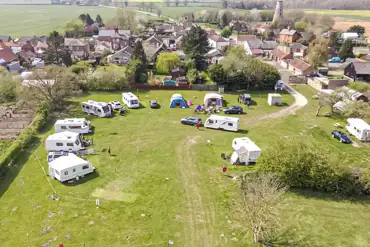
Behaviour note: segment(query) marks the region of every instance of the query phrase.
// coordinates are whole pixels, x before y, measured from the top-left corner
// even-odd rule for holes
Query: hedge
[[[48,115],[48,111],[46,110],[39,110],[36,115],[31,124],[23,130],[16,140],[11,145],[6,151],[0,158],[0,168],[3,168],[7,166],[15,159],[16,159],[20,152],[26,148],[29,147],[36,138],[38,132],[45,124],[47,120]]]

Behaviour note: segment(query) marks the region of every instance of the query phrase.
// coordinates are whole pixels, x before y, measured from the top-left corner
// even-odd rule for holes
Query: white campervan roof
[[[234,138],[233,143],[233,145],[232,145],[234,149],[238,149],[241,147],[245,147],[247,151],[261,151],[261,150],[253,141],[246,137],[243,137],[239,138]],[[238,146],[239,148],[237,148]]]
[[[370,125],[363,120],[358,118],[350,118],[346,121],[352,125],[359,129],[364,130],[370,130]]]
[[[87,120],[84,118],[68,118],[70,119],[57,120],[55,124],[81,124],[85,122]]]
[[[67,131],[63,131],[65,132],[56,133],[51,135],[47,137],[47,140],[64,140],[77,139],[80,134],[78,133]]]
[[[239,118],[233,117],[228,117],[216,115],[212,115],[208,118],[211,118],[213,120],[224,120],[228,121],[226,120],[235,121],[239,121]]]
[[[57,170],[62,170],[74,167],[80,165],[85,164],[89,164],[88,161],[84,160],[73,154],[71,154],[67,156],[62,156],[56,159],[49,163],[50,166]]]
[[[130,92],[126,92],[128,93],[122,93],[124,94],[130,98],[130,100],[138,100],[138,97],[132,93]]]

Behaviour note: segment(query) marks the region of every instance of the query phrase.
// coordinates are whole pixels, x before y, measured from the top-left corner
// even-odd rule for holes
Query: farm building
[[[183,108],[187,108],[188,106],[185,100],[182,96],[181,94],[173,94],[170,101],[170,108],[174,108],[178,107]]]

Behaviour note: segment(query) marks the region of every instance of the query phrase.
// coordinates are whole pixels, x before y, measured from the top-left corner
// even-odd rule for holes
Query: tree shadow
[[[249,131],[247,130],[240,129],[239,128],[238,133],[244,134],[248,134]]]

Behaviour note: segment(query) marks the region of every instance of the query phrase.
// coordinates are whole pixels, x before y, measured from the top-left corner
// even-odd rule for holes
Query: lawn
[[[52,247],[60,243],[76,246],[130,246],[167,246],[169,239],[175,242],[174,246],[250,246],[250,238],[244,238],[246,232],[241,227],[243,223],[234,212],[237,182],[221,176],[221,169],[225,163],[220,157],[221,153],[230,153],[232,138],[247,135],[265,151],[272,141],[280,139],[287,140],[296,136],[304,136],[308,142],[323,142],[333,155],[343,153],[343,159],[360,166],[367,166],[370,149],[363,145],[358,148],[342,144],[330,138],[330,131],[337,120],[314,116],[317,102],[310,100],[315,91],[305,85],[296,87],[309,99],[309,104],[295,115],[284,118],[259,121],[261,117],[281,109],[268,105],[266,92],[253,92],[252,97],[257,103],[250,109],[246,109],[247,114],[240,116],[242,133],[236,133],[205,129],[198,130],[194,127],[180,125],[179,118],[193,114],[193,109],[168,109],[169,99],[173,91],[144,91],[139,93],[143,105],[142,109],[130,110],[127,115],[106,119],[90,118],[95,128],[93,136],[95,154],[87,157],[97,169],[97,173],[86,177],[77,184],[63,184],[51,180],[51,185],[59,194],[61,200],[55,201],[48,198],[53,192],[47,177],[43,175],[42,168],[47,169],[46,154],[42,142],[52,131],[48,127],[40,137],[40,146],[21,155],[9,172],[5,180],[0,182],[0,226],[4,234],[0,235],[1,246],[39,246],[49,240]],[[368,201],[338,201],[312,193],[288,193],[286,202],[281,209],[284,219],[283,225],[287,232],[279,239],[284,245],[301,246],[365,246],[370,242],[368,233],[369,210]],[[85,116],[80,111],[78,101],[90,99],[101,101],[120,100],[120,94],[93,93],[85,97],[76,99],[69,109],[67,116]],[[183,97],[196,103],[202,103],[204,92],[182,91]],[[164,106],[158,110],[148,109],[148,99],[156,99]],[[233,174],[250,169],[249,167],[229,167],[229,173]],[[238,95],[232,94],[224,96],[229,105],[233,105]],[[294,99],[285,93],[284,102],[291,105]],[[100,198],[100,208],[95,207],[95,198]],[[47,227],[51,227],[46,233],[41,231]],[[112,156],[105,151],[110,147]],[[206,141],[211,140],[212,146]]]

